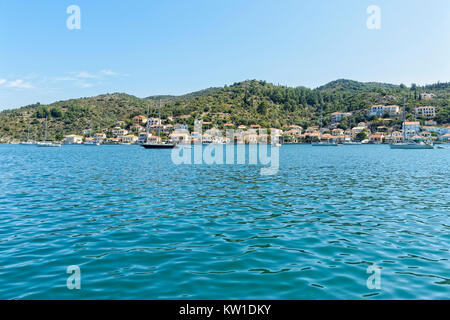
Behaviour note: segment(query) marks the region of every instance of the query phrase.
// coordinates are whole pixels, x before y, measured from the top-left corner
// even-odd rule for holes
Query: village
[[[423,106],[417,107],[413,110],[415,118],[422,120],[403,121],[400,128],[395,128],[392,124],[398,121],[402,114],[401,108],[396,105],[373,105],[367,109],[367,121],[353,124],[348,120],[353,113],[347,112],[335,112],[331,114],[330,122],[325,126],[311,126],[304,128],[298,125],[285,125],[280,128],[262,128],[259,124],[245,125],[233,123],[226,123],[219,125],[207,121],[195,120],[193,130],[189,130],[188,124],[182,123],[173,123],[178,120],[171,117],[163,120],[157,118],[138,115],[132,118],[132,123],[118,121],[113,128],[106,128],[98,132],[88,129],[83,130],[82,135],[73,134],[65,136],[64,144],[139,144],[166,141],[178,144],[191,144],[195,143],[210,144],[222,144],[235,143],[242,144],[275,142],[285,144],[299,144],[319,142],[329,142],[341,144],[358,142],[364,144],[389,144],[398,142],[405,139],[418,141],[423,140],[432,140],[436,143],[444,143],[450,141],[450,125],[438,125],[433,119],[436,115],[436,106]],[[272,141],[274,136],[277,141]]]

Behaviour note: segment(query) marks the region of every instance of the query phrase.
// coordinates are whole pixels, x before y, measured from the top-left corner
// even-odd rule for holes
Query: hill
[[[259,124],[266,128],[287,125],[298,125],[305,127],[319,123],[321,107],[323,110],[323,122],[328,123],[331,112],[353,112],[350,122],[355,123],[368,120],[364,111],[373,104],[393,104],[402,105],[403,97],[406,97],[406,108],[411,119],[411,111],[415,106],[426,105],[436,106],[439,112],[435,119],[439,123],[450,123],[450,83],[438,83],[422,87],[414,85],[409,86],[370,82],[366,83],[349,80],[340,79],[314,89],[303,87],[292,87],[278,86],[265,81],[249,80],[218,88],[211,88],[179,96],[164,95],[141,98],[123,93],[117,93],[60,101],[47,105],[35,104],[16,109],[6,110],[0,113],[0,142],[6,142],[26,138],[28,123],[30,127],[30,139],[42,139],[45,116],[48,117],[48,137],[58,139],[67,134],[81,134],[82,130],[89,128],[91,121],[94,130],[99,131],[113,127],[120,119],[130,126],[132,117],[142,114],[156,115],[157,101],[162,100],[162,118],[167,120],[170,116],[172,123],[181,122],[192,126],[195,118],[210,121],[220,127],[225,123],[244,124],[242,125]],[[431,99],[422,100],[420,94],[426,92],[436,95]]]

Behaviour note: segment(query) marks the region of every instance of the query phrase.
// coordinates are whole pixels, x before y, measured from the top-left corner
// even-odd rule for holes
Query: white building
[[[83,137],[78,135],[66,135],[64,139],[64,144],[81,144],[83,141]]]
[[[138,137],[134,135],[124,135],[126,136],[122,136],[121,139],[122,143],[125,143],[134,144],[138,141]]]
[[[339,122],[346,117],[347,117],[351,115],[351,113],[350,113],[335,112],[331,114],[331,121],[334,122]]]
[[[435,117],[436,113],[435,107],[431,106],[420,106],[422,107],[417,107],[415,108],[415,112],[416,116],[420,116],[428,118],[431,118]]]
[[[416,121],[412,122],[411,122],[405,121],[407,122],[403,122],[402,126],[403,134],[404,134],[406,138],[411,138],[411,137],[419,134],[420,132],[420,123]]]
[[[387,106],[381,105],[372,105],[369,111],[369,116],[383,116],[384,114],[388,114],[391,116],[399,114],[400,110],[400,107],[396,105],[391,105]]]

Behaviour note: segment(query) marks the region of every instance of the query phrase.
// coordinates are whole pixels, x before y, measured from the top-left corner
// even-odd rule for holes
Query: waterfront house
[[[384,133],[382,132],[377,132],[375,133],[370,135],[369,137],[369,141],[370,143],[379,144],[383,143],[384,137]]]
[[[138,136],[137,144],[138,142],[138,144],[142,144],[146,142],[148,138],[149,138],[153,135],[151,134],[146,135],[148,134],[146,133],[140,133]]]
[[[443,141],[449,142],[450,140],[450,133],[446,134],[445,134],[439,137],[438,140]]]
[[[415,112],[416,116],[420,116],[428,118],[432,118],[435,117],[436,113],[436,108],[432,106],[420,106],[422,107],[417,107],[415,108]]]
[[[332,135],[335,136],[340,136],[344,134],[344,130],[339,128],[334,129],[332,131]]]
[[[70,134],[72,135],[69,135],[65,136],[64,140],[64,144],[81,144],[83,141],[83,137],[78,135]]]
[[[169,136],[169,139],[173,142],[179,144],[190,144],[191,140],[191,138],[187,130],[183,131],[176,131],[172,132]]]
[[[112,135],[116,137],[120,137],[124,136],[128,134],[128,130],[124,129],[120,127],[114,127],[111,131]]]
[[[408,139],[417,134],[420,132],[420,123],[417,121],[404,121],[402,125],[402,129],[405,136]]]
[[[138,137],[134,135],[126,135],[121,138],[122,143],[125,143],[134,144],[138,141]]]
[[[106,138],[106,134],[104,133],[95,133],[93,137],[94,138],[94,142],[97,143],[102,143]]]

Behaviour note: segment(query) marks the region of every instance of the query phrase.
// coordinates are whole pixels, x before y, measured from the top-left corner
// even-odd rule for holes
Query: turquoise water
[[[388,146],[342,146],[335,148],[288,145],[281,147],[279,173],[272,176],[261,176],[258,165],[172,165],[169,150],[148,150],[135,146],[65,146],[58,148],[0,145],[0,299],[407,299],[450,299],[450,199],[449,176],[450,150],[390,150]],[[81,270],[81,290],[68,290],[66,267],[77,264]],[[381,268],[381,289],[369,289],[366,285],[368,266],[373,264]]]

